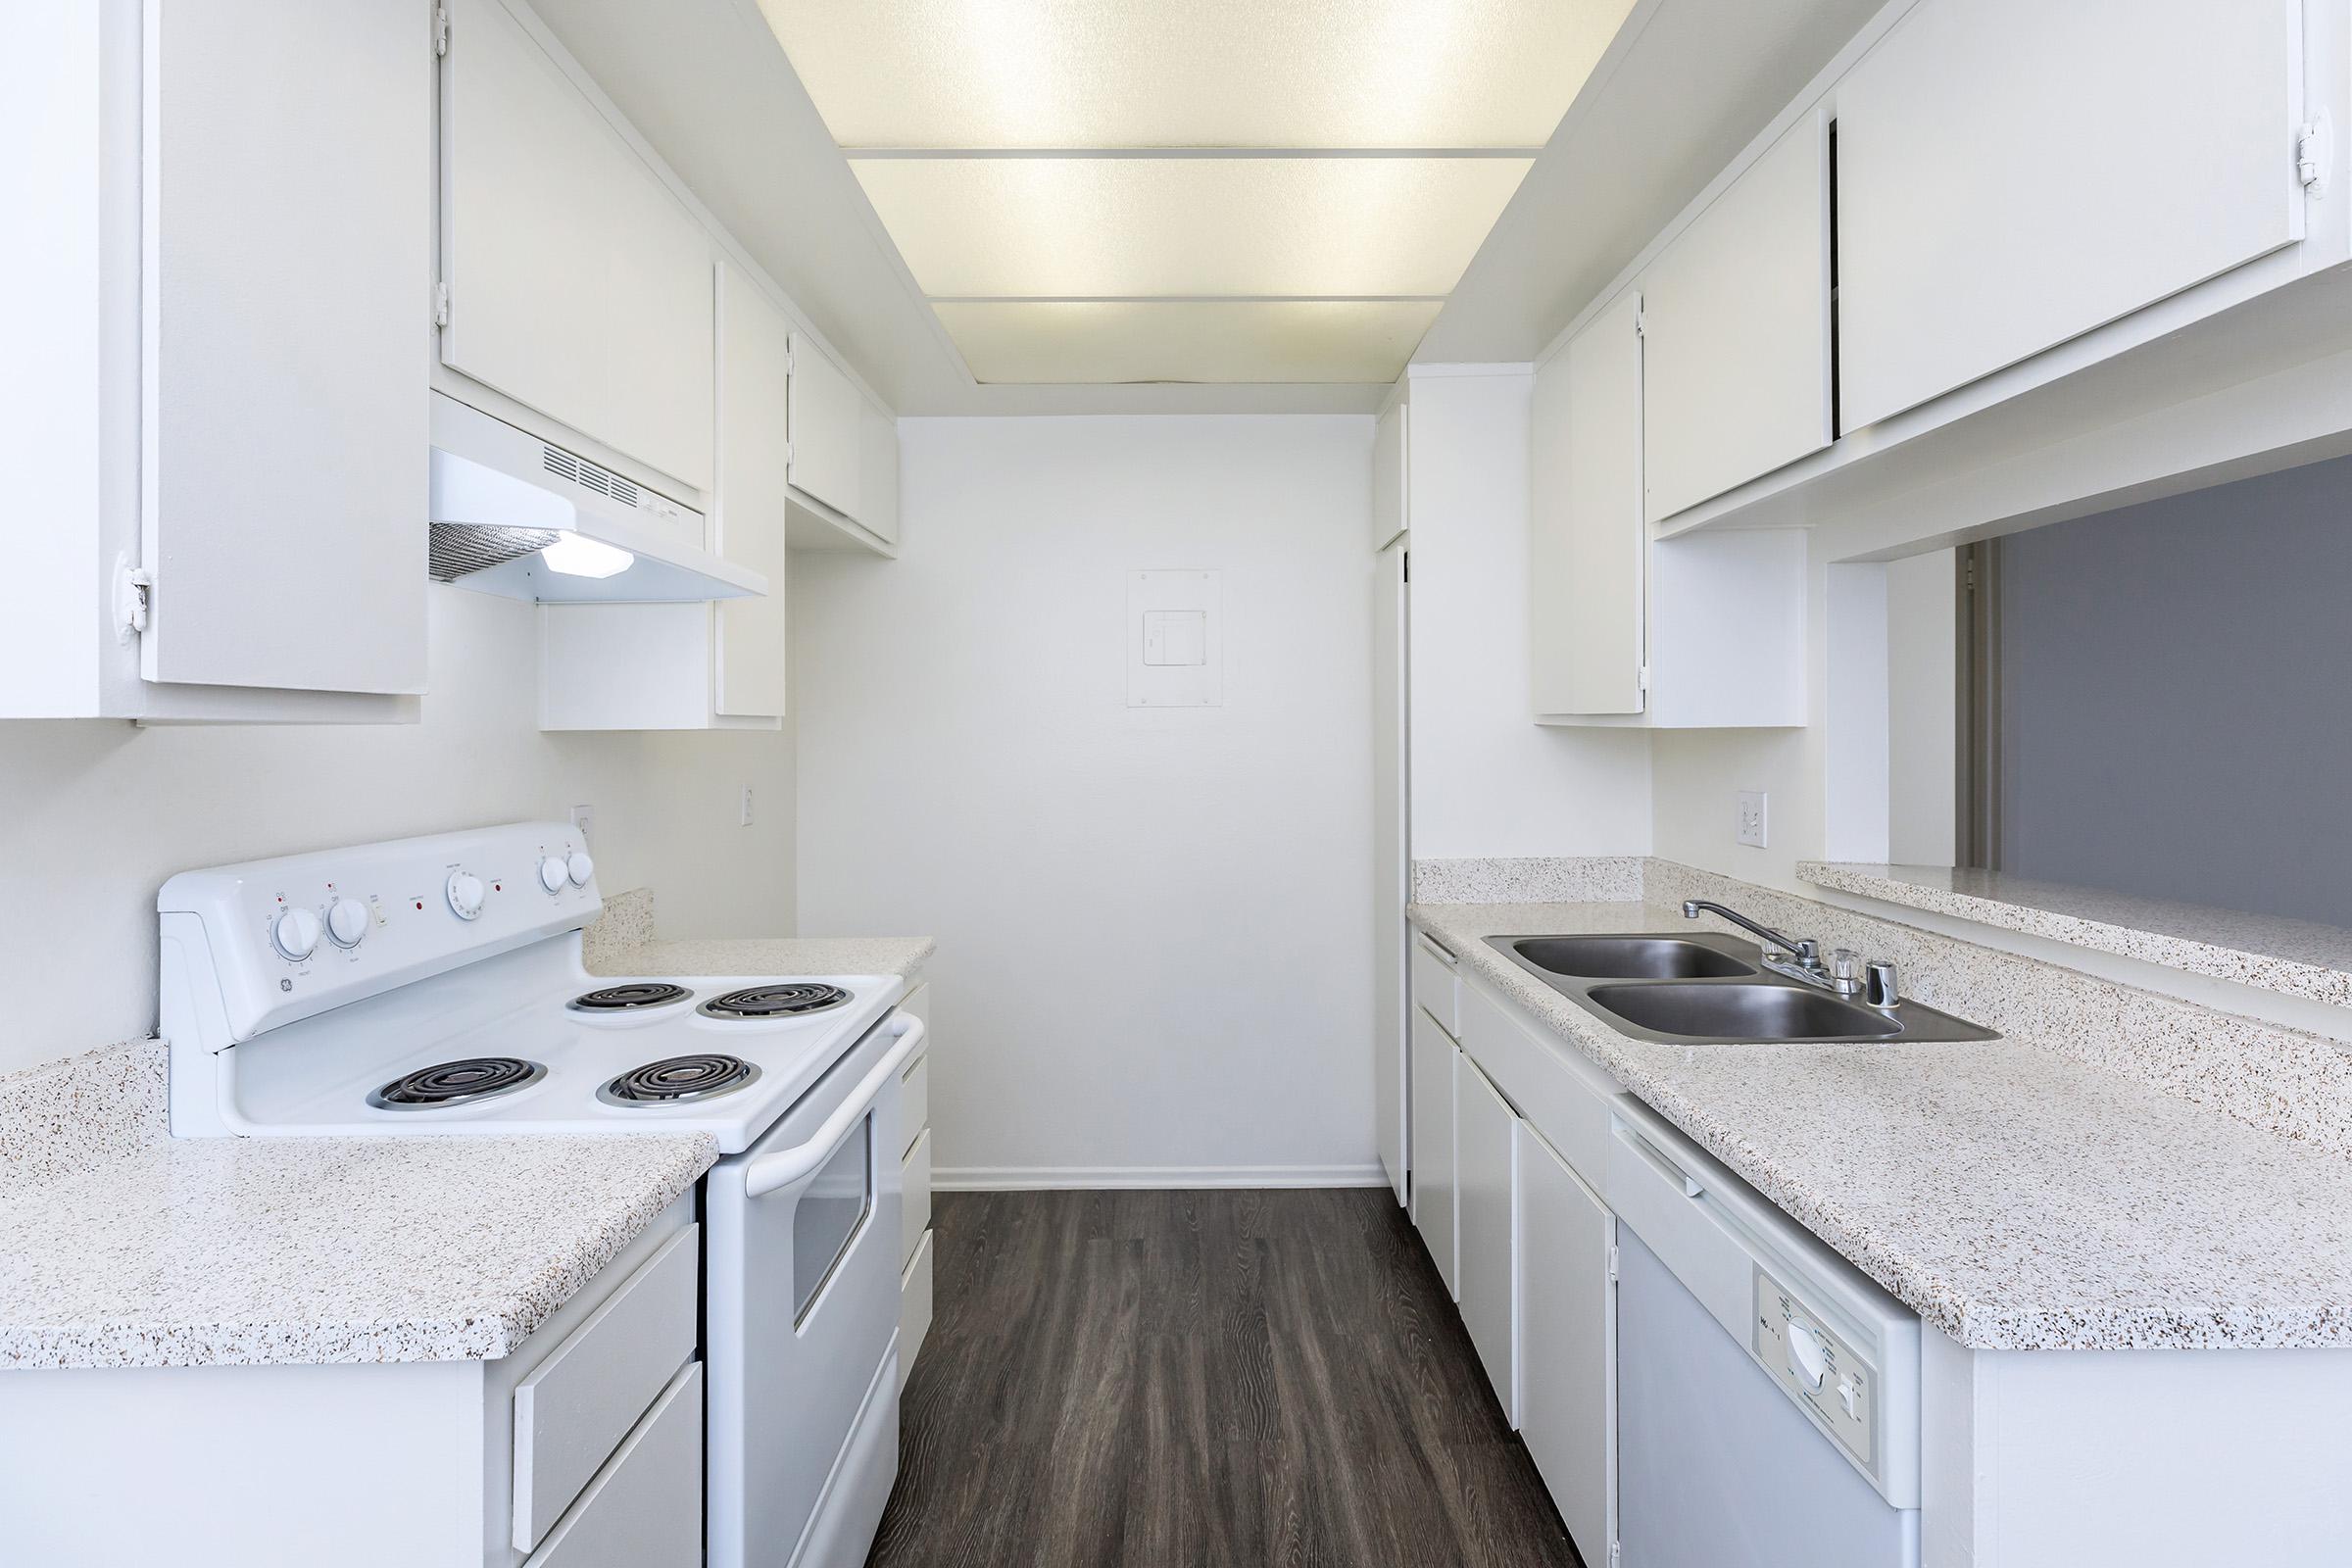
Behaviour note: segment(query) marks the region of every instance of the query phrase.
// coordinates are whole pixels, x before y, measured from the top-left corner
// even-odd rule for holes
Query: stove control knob
[[[284,957],[298,961],[309,957],[316,949],[321,935],[321,923],[317,913],[307,907],[293,907],[280,913],[271,926],[271,943]]]
[[[544,858],[539,863],[538,876],[544,889],[550,894],[559,893],[565,885],[569,874],[566,860],[561,857],[552,856]]]
[[[469,921],[477,918],[482,909],[485,892],[481,878],[459,869],[451,873],[446,884],[446,898],[451,910],[461,919]]]
[[[347,949],[356,948],[367,935],[369,916],[367,907],[357,900],[339,897],[329,906],[326,917],[326,934],[337,946]]]
[[[582,850],[570,853],[567,861],[567,870],[570,881],[576,886],[583,886],[592,878],[594,863],[590,856]]]

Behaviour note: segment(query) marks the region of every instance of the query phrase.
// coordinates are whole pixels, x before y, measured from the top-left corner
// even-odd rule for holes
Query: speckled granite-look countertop
[[[0,1193],[0,1368],[416,1361],[496,1358],[512,1351],[715,1161],[717,1144],[706,1134],[618,1134],[607,1137],[232,1138],[148,1141],[55,1180]]]
[[[2015,1019],[1971,1014],[2009,1029],[2010,1038],[1981,1044],[1678,1046],[1643,1043],[1619,1034],[1488,947],[1488,935],[1687,929],[1678,906],[1633,902],[1415,906],[1412,920],[1460,957],[1464,970],[1517,1003],[1661,1113],[1934,1325],[1979,1349],[2352,1347],[2352,1164],[2340,1152],[2253,1125],[2096,1063],[2103,1046],[2038,1038]]]
[[[909,977],[931,957],[936,944],[928,937],[831,937],[655,939],[654,901],[649,890],[635,888],[606,899],[603,917],[584,934],[583,960],[591,972],[601,976],[757,976],[891,975]]]

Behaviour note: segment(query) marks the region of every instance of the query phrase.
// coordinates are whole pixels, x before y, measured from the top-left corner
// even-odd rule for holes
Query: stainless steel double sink
[[[1714,933],[1500,936],[1487,938],[1490,945],[1558,993],[1632,1038],[1666,1044],[1961,1042],[1996,1039],[1995,1033],[1908,999],[1883,1010],[1763,968],[1761,949],[1740,939]]]

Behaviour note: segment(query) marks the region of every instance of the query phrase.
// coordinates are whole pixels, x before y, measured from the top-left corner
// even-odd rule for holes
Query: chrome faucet
[[[1686,900],[1682,907],[1685,918],[1695,919],[1702,913],[1711,912],[1754,934],[1779,951],[1767,954],[1767,961],[1776,956],[1788,957],[1811,974],[1826,978],[1827,971],[1822,965],[1819,942],[1812,939],[1792,939],[1759,923],[1718,903],[1700,900]]]
[[[1686,918],[1694,919],[1708,911],[1753,934],[1769,945],[1761,960],[1766,968],[1789,978],[1832,992],[1843,998],[1863,997],[1868,1004],[1891,1014],[1900,1002],[1894,964],[1885,959],[1865,963],[1851,949],[1835,949],[1825,962],[1818,940],[1790,938],[1715,902],[1688,899],[1682,906]]]

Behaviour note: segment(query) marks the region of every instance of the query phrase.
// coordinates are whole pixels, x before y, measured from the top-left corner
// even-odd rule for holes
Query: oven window
[[[799,1199],[794,1214],[793,1264],[796,1327],[806,1318],[811,1303],[852,1243],[873,1203],[871,1149],[873,1118],[868,1114],[858,1125]]]

